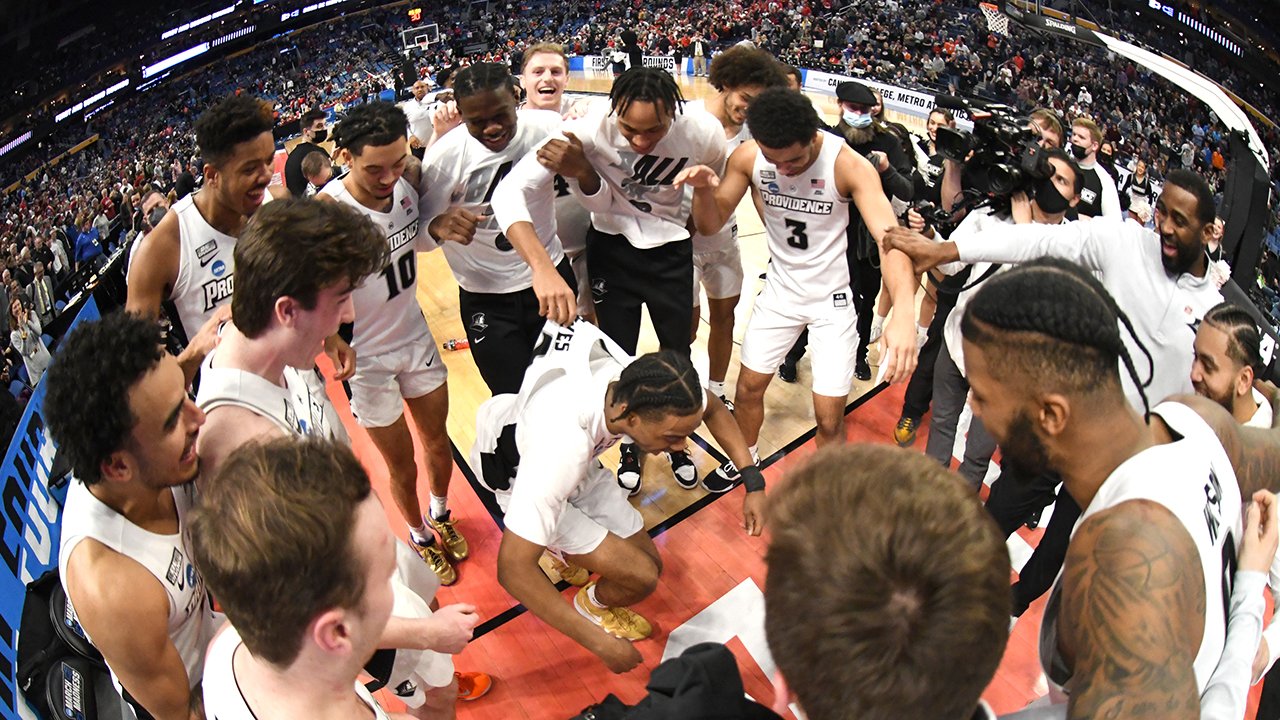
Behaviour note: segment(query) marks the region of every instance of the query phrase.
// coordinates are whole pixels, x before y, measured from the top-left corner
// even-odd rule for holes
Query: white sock
[[[917,330],[918,334],[922,336],[927,335],[928,330],[928,326],[917,324]]]
[[[724,397],[725,394],[723,381],[709,381],[708,386],[708,390],[714,395],[718,397]]]
[[[588,589],[586,594],[591,604],[600,609],[606,609],[609,607],[596,599],[596,585],[592,584]]]
[[[410,535],[413,540],[420,545],[426,545],[434,540],[434,535],[429,531],[424,523],[416,527],[410,527]]]
[[[430,514],[433,519],[438,519],[445,515],[448,511],[447,504],[447,497],[437,496],[431,493],[430,498]]]
[[[759,460],[758,445],[752,445],[748,448],[751,456],[753,460],[758,464]]]
[[[887,319],[887,315],[882,315],[875,313],[873,321],[873,325],[878,327],[883,325]]]

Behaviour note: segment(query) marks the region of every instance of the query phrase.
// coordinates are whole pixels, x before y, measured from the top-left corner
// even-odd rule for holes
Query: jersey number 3
[[[806,233],[806,223],[790,219],[784,219],[785,224],[791,233],[786,239],[786,243],[792,247],[801,250],[806,250],[809,246],[809,240]]]

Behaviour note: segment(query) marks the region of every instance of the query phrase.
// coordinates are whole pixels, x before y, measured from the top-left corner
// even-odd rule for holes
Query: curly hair
[[[787,78],[783,66],[768,52],[755,48],[742,45],[737,45],[717,55],[711,63],[709,70],[709,82],[715,88],[721,91],[754,86],[765,88],[787,86]]]
[[[248,95],[234,95],[228,97],[204,112],[196,121],[193,127],[201,155],[207,163],[217,166],[231,158],[237,145],[253,140],[262,134],[271,132],[274,125],[274,118],[271,105],[265,101]]]
[[[111,455],[124,447],[138,420],[130,408],[129,393],[141,378],[159,365],[163,354],[163,337],[157,322],[119,310],[96,321],[84,322],[74,329],[63,342],[46,376],[46,394],[43,407],[44,416],[60,454],[68,459],[75,476],[87,486],[101,482],[101,466]]]

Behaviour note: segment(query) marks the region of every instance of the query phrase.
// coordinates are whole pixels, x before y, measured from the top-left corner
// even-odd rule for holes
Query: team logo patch
[[[776,180],[776,172],[767,170],[761,170],[760,173],[760,177],[762,181],[771,181]]]
[[[213,263],[211,271],[214,276],[220,278],[226,271],[226,263],[220,260]]]
[[[171,584],[183,590],[183,582],[184,578],[182,573],[183,559],[182,553],[176,548],[174,548],[169,567],[166,573],[166,580]]]
[[[608,292],[605,279],[592,279],[591,286],[591,291],[593,296],[597,298],[603,298]]]
[[[1081,191],[1081,202],[1087,204],[1091,204],[1095,202],[1097,198],[1097,194],[1093,190],[1086,188]]]
[[[844,292],[833,293],[832,299],[834,307],[839,308],[848,307],[849,303],[848,294]]]
[[[206,243],[198,247],[195,251],[201,267],[205,267],[218,253],[218,246],[216,240],[211,240]]]
[[[481,312],[473,314],[470,327],[477,332],[482,332],[486,330],[488,326],[485,313]]]
[[[417,686],[411,681],[406,680],[396,687],[394,693],[400,697],[409,697],[413,696],[417,689]]]

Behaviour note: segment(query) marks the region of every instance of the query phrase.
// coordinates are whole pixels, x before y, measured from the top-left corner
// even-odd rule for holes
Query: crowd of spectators
[[[413,77],[401,76],[401,31],[411,26],[403,4],[350,14],[271,41],[119,102],[84,123],[70,122],[24,162],[0,164],[0,181],[4,186],[37,169],[35,177],[0,199],[0,270],[6,270],[0,301],[19,293],[30,303],[30,282],[37,256],[44,259],[43,270],[57,282],[145,229],[141,199],[153,190],[173,201],[199,184],[201,167],[189,126],[212,98],[242,91],[272,100],[282,124],[313,108],[340,108],[433,75],[444,67],[480,59],[518,64],[522,47],[541,41],[560,41],[573,54],[606,54],[620,43],[621,30],[633,30],[646,54],[687,57],[690,44],[701,40],[715,51],[748,39],[791,64],[853,75],[928,91],[983,95],[1021,108],[1052,107],[1067,117],[1092,116],[1102,126],[1113,155],[1101,161],[1128,171],[1142,159],[1156,181],[1173,168],[1189,167],[1203,173],[1217,191],[1223,186],[1229,152],[1224,129],[1208,108],[1128,61],[1082,45],[1025,32],[1004,36],[992,33],[973,4],[959,0],[896,0],[873,4],[823,0],[822,4],[738,0],[702,6],[683,0],[512,2],[476,16],[467,2],[435,8],[423,22],[437,22],[444,41],[410,55]],[[1242,81],[1239,74],[1184,49],[1185,59],[1229,83]],[[40,166],[47,159],[95,133],[99,140],[53,166]],[[1280,248],[1275,206],[1267,242]],[[1248,99],[1269,112],[1277,103],[1256,94]],[[1280,147],[1275,131],[1264,128],[1267,147]],[[0,317],[0,339],[8,338],[9,317]],[[1270,170],[1280,189],[1279,161]],[[1149,33],[1131,40],[1157,42]],[[18,363],[10,363],[10,378],[16,378]]]

